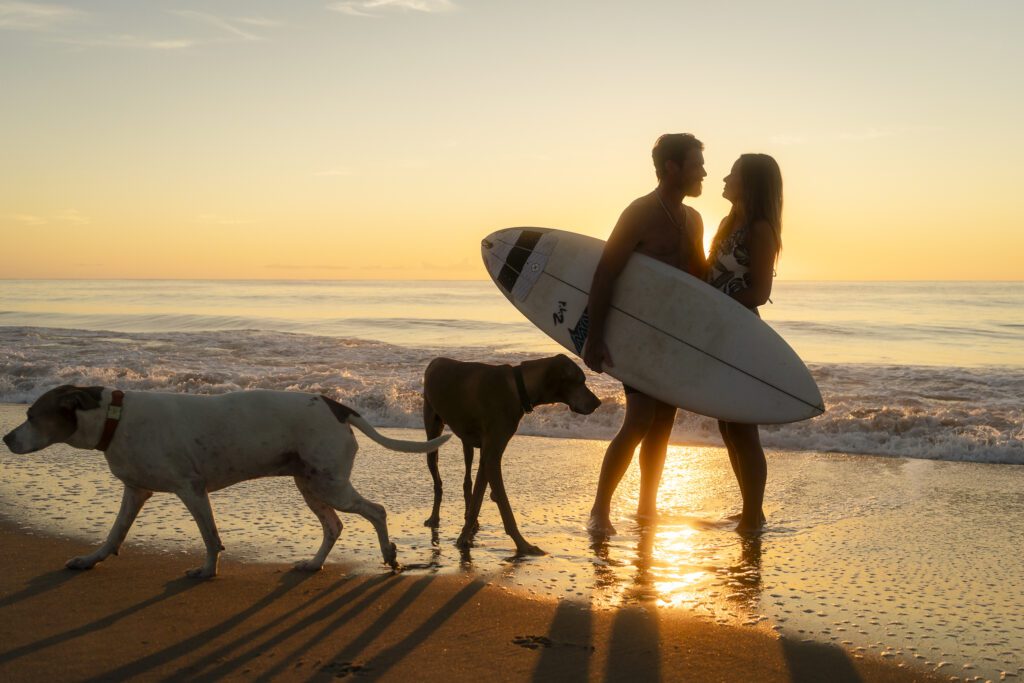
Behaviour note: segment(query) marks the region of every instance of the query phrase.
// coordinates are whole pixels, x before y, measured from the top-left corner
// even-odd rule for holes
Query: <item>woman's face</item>
[[[734,204],[740,200],[742,196],[742,189],[740,173],[740,160],[737,160],[733,165],[730,172],[724,179],[724,186],[722,196]]]

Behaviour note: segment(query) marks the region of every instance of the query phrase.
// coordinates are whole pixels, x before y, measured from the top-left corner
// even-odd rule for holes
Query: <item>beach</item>
[[[45,678],[51,666],[81,657],[93,667],[82,679],[112,671],[151,676],[315,676],[325,667],[368,666],[383,677],[501,674],[504,680],[573,678],[601,680],[845,680],[1008,679],[1024,676],[1024,567],[1016,549],[1024,542],[1024,468],[801,452],[769,452],[768,531],[756,541],[745,540],[730,529],[738,501],[722,449],[672,445],[659,505],[663,515],[655,527],[639,527],[633,519],[637,470],[629,469],[612,513],[619,532],[606,544],[593,546],[583,528],[604,442],[520,436],[514,439],[503,462],[510,498],[523,534],[549,554],[517,560],[493,504],[485,500],[475,547],[466,555],[454,548],[461,515],[461,455],[455,446],[442,449],[442,476],[449,482],[437,538],[421,525],[430,508],[431,486],[422,457],[392,453],[363,438],[352,480],[359,491],[389,508],[389,524],[404,570],[393,578],[382,564],[369,523],[343,514],[345,528],[322,573],[309,577],[289,571],[291,561],[308,558],[318,543],[319,527],[287,477],[248,482],[211,495],[226,548],[219,578],[195,587],[181,573],[200,562],[202,540],[180,501],[159,493],[144,508],[120,554],[81,574],[62,569],[64,560],[103,539],[117,509],[119,487],[99,454],[58,446],[27,456],[0,455],[6,560],[2,614],[11,645],[0,661],[18,676]],[[0,406],[0,426],[5,431],[19,421],[25,406]],[[389,429],[390,436],[420,438],[415,430]],[[211,615],[194,615],[196,605],[217,605]],[[447,659],[467,650],[480,658]]]
[[[594,679],[651,680],[912,680],[1018,680],[1024,673],[1024,437],[1020,397],[1024,391],[1020,283],[777,283],[778,303],[762,312],[805,359],[825,398],[826,414],[805,422],[761,427],[768,460],[765,533],[748,539],[733,532],[741,499],[714,420],[681,410],[677,418],[659,493],[657,524],[637,522],[638,467],[629,468],[613,500],[614,536],[597,544],[584,532],[605,448],[623,416],[622,387],[608,375],[587,375],[603,405],[590,416],[573,415],[563,406],[541,406],[524,418],[503,459],[504,482],[522,534],[548,554],[516,559],[495,505],[485,498],[475,546],[460,553],[462,454],[457,443],[445,445],[439,458],[445,493],[438,531],[422,526],[431,509],[432,487],[423,457],[387,451],[362,435],[351,482],[365,497],[385,505],[402,572],[391,577],[368,521],[343,513],[344,529],[322,572],[311,577],[290,572],[291,563],[313,556],[321,529],[289,478],[258,479],[210,494],[225,549],[219,578],[193,585],[182,573],[200,562],[202,543],[195,524],[177,497],[159,493],[147,502],[119,555],[82,574],[62,569],[66,559],[103,541],[117,512],[122,489],[100,454],[59,445],[19,457],[0,447],[0,511],[5,545],[0,620],[5,628],[0,673],[12,678],[83,679],[135,675],[146,678],[369,676],[431,678],[486,675],[504,680]],[[0,291],[0,433],[20,423],[28,403],[59,383],[201,395],[260,388],[324,394],[358,411],[390,437],[420,440],[422,371],[433,356],[513,364],[558,350],[484,282],[110,281],[7,281]],[[67,662],[92,662],[68,674]]]
[[[946,679],[893,665],[876,657],[851,657],[837,647],[779,638],[758,630],[712,625],[685,615],[637,607],[599,613],[569,602],[531,600],[512,595],[470,574],[438,576],[351,573],[335,563],[316,574],[293,572],[287,565],[222,562],[222,575],[210,581],[193,581],[181,574],[197,557],[169,557],[137,548],[90,572],[75,572],[61,568],[64,558],[88,550],[83,543],[28,534],[3,523],[0,530],[6,558],[0,580],[0,675],[6,681],[151,680],[481,680],[594,680],[925,681]]]
[[[713,625],[682,615],[639,607],[598,613],[571,603],[524,600],[470,575],[430,576],[352,573],[333,563],[318,574],[292,572],[287,565],[223,562],[222,576],[210,581],[190,581],[181,574],[196,558],[172,558],[137,549],[93,571],[81,573],[60,569],[64,557],[87,550],[82,543],[27,534],[3,524],[0,531],[7,557],[0,582],[0,676],[9,681],[95,680],[363,680],[741,680],[786,681],[827,680],[927,681],[945,679],[898,667],[874,657],[851,658],[838,648],[780,639],[760,631]]]

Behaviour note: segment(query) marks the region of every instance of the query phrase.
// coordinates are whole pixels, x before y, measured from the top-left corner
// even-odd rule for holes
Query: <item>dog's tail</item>
[[[387,448],[396,451],[410,453],[426,453],[436,450],[450,438],[452,434],[446,434],[434,439],[423,442],[394,439],[384,436],[377,431],[364,418],[353,412],[347,418],[347,423],[357,428],[374,441]]]

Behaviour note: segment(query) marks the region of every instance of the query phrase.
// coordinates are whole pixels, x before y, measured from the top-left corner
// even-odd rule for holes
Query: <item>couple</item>
[[[723,195],[733,206],[716,231],[707,260],[703,251],[703,222],[697,211],[682,204],[683,198],[700,196],[705,176],[703,143],[690,134],[665,134],[658,139],[652,152],[658,183],[654,191],[633,201],[623,212],[608,241],[593,279],[588,306],[590,327],[584,354],[585,365],[598,373],[615,364],[604,342],[604,325],[616,280],[633,252],[640,252],[705,280],[753,311],[769,299],[775,264],[781,245],[782,179],[776,160],[765,154],[743,154],[724,179]],[[656,513],[656,497],[677,408],[625,386],[626,408],[623,424],[606,451],[588,528],[595,537],[615,534],[610,518],[610,500],[639,443],[641,480],[637,517],[652,519]],[[719,426],[744,503],[736,531],[749,533],[759,531],[765,522],[762,507],[768,468],[756,425],[719,421]]]

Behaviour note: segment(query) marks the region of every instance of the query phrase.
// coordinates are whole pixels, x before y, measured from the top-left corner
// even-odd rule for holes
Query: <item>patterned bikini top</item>
[[[749,231],[746,225],[732,230],[724,239],[713,241],[709,256],[708,283],[727,294],[734,295],[750,287],[750,256],[747,244]]]

